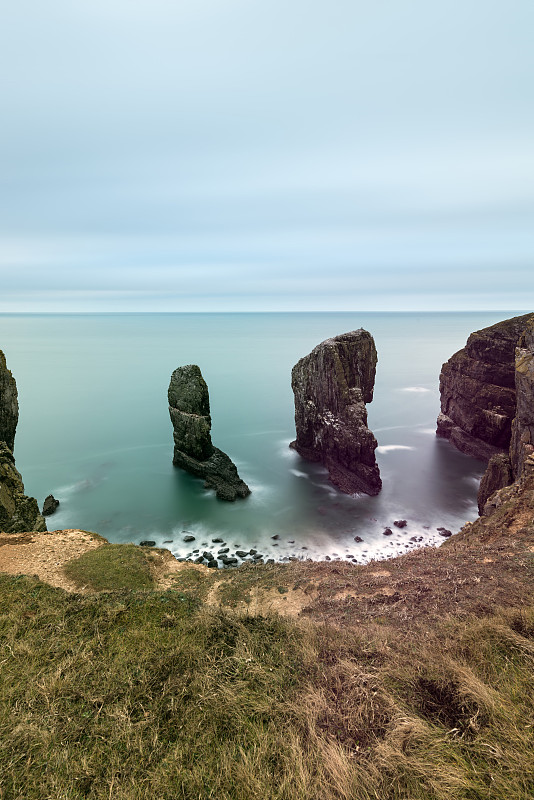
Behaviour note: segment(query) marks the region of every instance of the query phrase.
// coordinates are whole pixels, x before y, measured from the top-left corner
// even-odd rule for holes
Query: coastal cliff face
[[[14,442],[19,410],[16,382],[11,372],[7,367],[6,360],[3,352],[0,349],[0,441],[5,442],[8,448],[12,451],[14,450]]]
[[[7,533],[15,533],[27,531],[47,531],[46,524],[44,518],[40,513],[36,499],[24,495],[24,487],[21,475],[16,468],[13,450],[16,428],[18,420],[18,408],[17,389],[15,379],[7,368],[4,354],[0,350],[0,531]]]
[[[174,433],[174,449],[173,464],[205,480],[205,487],[215,489],[217,497],[222,500],[233,501],[238,498],[244,498],[250,494],[250,489],[240,478],[234,464],[226,454],[213,446],[211,438],[211,421],[208,388],[197,365],[187,365],[177,368],[172,375],[168,391],[169,411]]]
[[[305,459],[322,463],[328,468],[330,480],[342,491],[349,494],[359,492],[375,495],[381,490],[381,480],[375,456],[377,441],[367,426],[367,413],[365,404],[372,401],[377,360],[377,354],[373,338],[366,330],[358,329],[326,340],[314,348],[310,354],[299,360],[292,370],[292,386],[295,398],[296,440],[290,444]]]
[[[45,519],[40,513],[37,501],[33,498],[25,495],[22,478],[15,466],[15,460],[11,451],[4,442],[0,442],[0,531],[6,533],[16,533],[30,531],[47,531]]]
[[[492,456],[507,453],[512,433],[512,421],[516,414],[516,384],[515,349],[521,335],[529,323],[534,319],[534,315],[529,314],[510,319],[471,334],[468,339],[466,347],[456,353],[443,365],[440,377],[441,411],[437,423],[437,435],[447,438],[461,451],[471,456],[488,461]]]
[[[471,334],[465,348],[456,353],[443,366],[440,378],[441,404],[442,411],[438,418],[437,434],[446,437],[462,452],[489,462],[479,488],[478,503],[480,514],[490,514],[510,493],[501,496],[498,491],[514,485],[516,491],[528,465],[530,476],[534,455],[534,314],[528,314],[507,320]]]
[[[529,483],[534,483],[534,315],[531,315],[520,337],[515,350],[515,370],[516,412],[512,423],[510,444],[508,453],[492,457],[481,482],[478,496],[479,512],[486,516],[492,514],[494,510],[512,498]]]

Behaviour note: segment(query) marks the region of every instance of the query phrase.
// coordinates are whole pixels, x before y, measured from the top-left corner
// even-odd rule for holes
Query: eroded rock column
[[[328,339],[316,346],[310,354],[301,359],[292,369],[292,386],[295,398],[296,440],[290,444],[304,459],[323,463],[327,468],[331,482],[346,494],[362,492],[372,495],[378,494],[382,485],[375,455],[377,441],[367,426],[366,403],[372,402],[377,360],[377,355],[373,337],[366,330],[360,329]]]

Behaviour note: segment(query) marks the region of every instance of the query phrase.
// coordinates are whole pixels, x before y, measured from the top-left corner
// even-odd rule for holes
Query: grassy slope
[[[438,550],[428,549],[365,568],[338,563],[274,565],[236,570],[176,573],[171,591],[154,590],[158,558],[143,549],[108,545],[83,556],[66,569],[79,585],[108,591],[84,595],[69,594],[28,577],[0,576],[0,799],[190,800],[472,800],[530,800],[534,795],[534,609],[533,605],[534,473],[490,518],[480,520]],[[300,620],[281,619],[257,604],[255,617],[246,610],[263,591],[284,599],[297,589],[310,599]],[[217,581],[220,600],[236,608],[212,609],[205,605]]]
[[[3,799],[141,798],[242,800],[277,798],[432,799],[481,798],[525,800],[534,796],[533,752],[533,709],[534,611],[511,612],[483,619],[446,620],[434,627],[409,630],[383,625],[344,629],[266,616],[254,617],[207,609],[190,592],[120,591],[83,596],[70,595],[32,579],[0,576],[1,631],[0,778]]]

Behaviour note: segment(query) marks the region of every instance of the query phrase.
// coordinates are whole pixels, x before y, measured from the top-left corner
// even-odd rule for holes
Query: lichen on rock
[[[251,490],[239,476],[236,468],[229,456],[213,446],[211,438],[211,420],[208,388],[197,365],[185,365],[176,369],[172,375],[168,391],[169,411],[174,433],[174,449],[173,464],[204,480],[206,488],[214,488],[219,499],[230,501],[248,496]]]
[[[377,355],[373,337],[366,330],[360,329],[325,340],[314,348],[310,354],[299,360],[292,370],[292,386],[295,398],[295,412],[296,438],[290,445],[305,459],[322,463],[328,468],[330,481],[342,491],[349,494],[361,492],[376,496],[382,487],[375,455],[377,441],[367,426],[367,412],[365,404],[372,401],[377,360]]]

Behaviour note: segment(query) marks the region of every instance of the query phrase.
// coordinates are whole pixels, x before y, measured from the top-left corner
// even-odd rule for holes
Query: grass
[[[128,800],[256,800],[512,800],[528,800],[534,796],[533,727],[534,610],[506,611],[489,617],[442,621],[441,625],[408,631],[382,625],[340,629],[329,625],[290,621],[274,616],[255,617],[207,609],[188,591],[123,590],[89,595],[71,595],[30,578],[0,575],[0,797],[4,800],[78,800],[82,798]]]
[[[152,577],[150,553],[132,544],[107,544],[95,549],[87,551],[81,556],[67,563],[64,568],[65,575],[79,588],[88,588],[98,591],[120,589],[127,589],[136,590],[153,588],[154,582]]]

